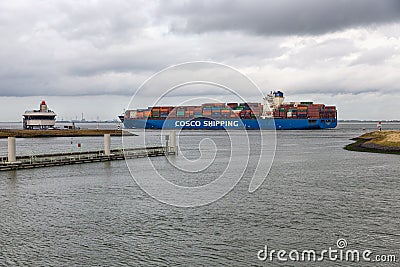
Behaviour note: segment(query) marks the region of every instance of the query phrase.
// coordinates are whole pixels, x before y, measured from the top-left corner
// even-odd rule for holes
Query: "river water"
[[[400,156],[352,152],[343,149],[350,139],[376,127],[375,123],[343,123],[335,130],[301,131],[281,131],[276,134],[277,142],[276,154],[268,177],[254,193],[248,193],[254,165],[252,156],[243,177],[231,191],[219,200],[200,207],[182,208],[161,203],[142,190],[132,177],[125,161],[119,161],[6,172],[0,172],[0,265],[9,266],[238,266],[276,266],[278,260],[261,262],[256,254],[265,247],[277,250],[322,250],[337,247],[336,243],[339,238],[347,239],[348,249],[371,250],[375,254],[395,254],[400,262]],[[195,186],[207,184],[226,168],[227,160],[230,156],[229,139],[223,132],[199,131],[185,131],[179,135],[182,155],[178,156],[152,158],[151,162],[156,168],[163,170],[167,179],[177,184]],[[63,138],[17,139],[18,155],[37,154],[52,151],[65,152],[78,150],[77,143],[82,143],[81,150],[102,149],[102,137],[84,138]],[[216,158],[207,170],[196,174],[184,172],[169,166],[171,160],[178,164],[183,155],[193,160],[200,156],[198,145],[203,138],[211,138],[215,144],[204,144],[205,151],[215,146],[218,150]],[[323,263],[297,262],[280,263],[280,266],[397,266],[396,263],[356,263],[325,260]],[[149,159],[129,159],[128,164],[133,175],[151,178],[152,171],[145,167]],[[146,141],[149,145],[163,143],[159,132],[150,130]],[[249,140],[253,153],[257,153],[260,135],[251,131]],[[0,138],[0,156],[6,156],[7,140]],[[112,137],[112,146],[119,149],[122,145],[121,138]],[[132,147],[143,145],[134,137],[126,137]],[[384,124],[386,129],[400,129],[400,124]],[[246,158],[244,154],[236,163]]]

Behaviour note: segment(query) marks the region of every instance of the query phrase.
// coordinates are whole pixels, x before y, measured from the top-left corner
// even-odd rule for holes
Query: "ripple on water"
[[[0,264],[12,266],[112,266],[116,265],[139,266],[171,266],[178,265],[203,266],[226,265],[239,266],[262,265],[257,259],[257,252],[266,245],[274,249],[325,249],[335,246],[337,238],[346,238],[351,248],[371,249],[377,253],[397,252],[400,245],[398,227],[400,204],[399,157],[395,155],[369,154],[345,151],[341,148],[362,130],[362,125],[346,124],[333,131],[298,131],[278,132],[278,150],[270,174],[260,189],[252,194],[248,194],[249,172],[229,194],[217,202],[203,207],[182,209],[162,204],[146,195],[133,181],[123,161],[0,173]],[[182,141],[188,149],[197,149],[190,146],[192,135],[209,137],[209,132],[186,132]],[[61,147],[67,140],[54,138],[41,148]],[[186,184],[185,176],[174,170],[170,170],[170,178]],[[84,141],[89,146],[101,146],[102,140],[96,138]],[[226,147],[224,135],[215,134],[218,143]],[[157,164],[166,164],[164,158],[156,158],[152,160]],[[204,177],[194,183],[206,183],[210,177]],[[158,132],[150,132],[156,141]],[[225,166],[221,160],[221,169]]]

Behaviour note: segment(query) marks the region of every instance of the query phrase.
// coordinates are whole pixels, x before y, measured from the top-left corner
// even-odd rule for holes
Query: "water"
[[[253,163],[252,161],[243,178],[231,192],[217,202],[197,208],[177,208],[156,201],[141,190],[131,177],[126,163],[122,161],[5,172],[0,173],[0,264],[12,266],[193,266],[274,266],[278,263],[262,262],[257,259],[257,252],[267,246],[272,249],[299,250],[310,249],[321,250],[336,246],[337,238],[346,238],[349,249],[372,250],[376,254],[396,254],[399,261],[400,236],[398,223],[400,219],[400,174],[399,156],[351,152],[342,149],[352,138],[361,134],[363,128],[375,129],[375,124],[342,123],[336,130],[312,131],[282,131],[277,134],[278,142],[276,156],[269,175],[260,188],[251,195],[248,191]],[[225,169],[229,151],[228,138],[221,132],[206,132],[187,131],[180,137],[184,156],[195,159],[199,154],[196,141],[211,136],[220,151],[214,165],[207,169],[207,174],[197,179],[170,167],[168,161],[163,157],[150,159],[158,168],[163,169],[168,179],[174,182],[192,186],[206,184],[212,180],[212,174]],[[47,139],[17,139],[19,153],[50,149],[68,148],[70,138],[51,138]],[[393,264],[333,262],[303,263],[289,262],[281,266],[397,266]],[[142,167],[148,159],[134,159],[128,163],[136,168],[132,170],[135,175],[148,175],[150,171]],[[78,140],[88,148],[101,148],[103,138],[85,138]],[[158,131],[151,131],[149,135],[148,143],[161,142]],[[252,149],[256,148],[259,140],[256,133],[250,133]],[[1,157],[6,152],[5,141],[0,139]],[[112,138],[113,146],[120,147],[120,138]],[[400,124],[386,124],[387,128],[400,129]],[[130,136],[132,145],[140,145],[135,138]]]

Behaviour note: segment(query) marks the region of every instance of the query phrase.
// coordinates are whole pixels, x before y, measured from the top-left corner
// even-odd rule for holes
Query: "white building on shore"
[[[23,128],[26,129],[47,129],[55,126],[56,117],[56,113],[48,109],[46,102],[43,100],[40,105],[40,109],[38,110],[26,111],[23,115]]]

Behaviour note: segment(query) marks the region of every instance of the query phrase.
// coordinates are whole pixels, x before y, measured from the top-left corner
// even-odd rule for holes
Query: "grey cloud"
[[[390,59],[391,57],[395,55],[399,55],[399,48],[389,47],[378,47],[380,48],[369,49],[371,50],[362,51],[361,55],[350,64],[353,65],[357,65],[361,64],[372,65],[376,65],[385,63],[385,61]]]
[[[151,11],[151,6],[145,1],[133,1],[119,0],[117,1],[91,2],[85,1],[72,2],[70,1],[64,1],[57,5],[57,10],[60,16],[52,21],[51,26],[67,39],[91,41],[91,43],[98,47],[104,47],[124,41],[127,42],[140,34],[142,30],[152,23],[148,18],[146,13]]]
[[[324,36],[291,36],[291,34],[316,34],[361,25],[394,21],[399,10],[393,1],[378,1],[364,0],[362,7],[360,0],[346,1],[290,1],[286,0],[265,2],[245,1],[220,1],[209,5],[205,2],[195,1],[178,3],[149,1],[119,1],[115,2],[99,1],[81,1],[77,2],[63,1],[51,2],[41,1],[34,4],[28,0],[14,5],[6,1],[0,2],[0,33],[3,41],[0,46],[0,85],[0,96],[25,96],[48,95],[73,96],[111,94],[129,96],[144,81],[154,73],[168,66],[186,61],[205,60],[221,62],[235,67],[250,75],[259,76],[256,83],[265,90],[284,88],[295,92],[353,93],[380,91],[386,93],[393,91],[400,82],[397,73],[399,49],[397,49],[398,27],[386,25],[373,28],[364,27],[352,33],[341,33]],[[369,38],[369,33],[376,34],[379,42],[369,51],[359,44]],[[144,95],[160,95],[161,88],[149,88]],[[183,92],[191,95],[214,94],[209,90]],[[356,53],[360,57],[353,62],[342,59]],[[183,34],[168,31],[168,25],[179,28]],[[182,22],[183,27],[178,26],[177,22]]]
[[[156,43],[147,43],[138,40],[138,41],[131,45],[112,47],[109,49],[93,49],[85,51],[86,57],[79,59],[78,58],[70,60],[68,67],[68,73],[72,75],[83,76],[91,76],[111,72],[132,73],[155,72],[177,62],[181,62],[193,59],[191,50],[187,49],[188,45],[179,41],[167,41],[162,44]]]
[[[275,66],[282,68],[286,67],[297,68],[307,68],[318,65],[321,68],[328,68],[332,67],[332,64],[341,65],[346,65],[349,63],[343,62],[344,58],[349,55],[360,51],[360,49],[356,47],[353,40],[342,38],[334,38],[319,42],[312,39],[304,42],[303,46],[294,51],[290,51],[284,60],[277,60],[274,62]]]
[[[218,31],[244,31],[249,33],[265,35],[301,35],[308,34],[315,35],[340,30],[346,28],[373,24],[388,23],[400,20],[400,1],[396,0],[323,0],[288,0],[270,1],[254,0],[244,1],[218,0],[216,1],[175,1],[174,4],[164,1],[159,9],[160,16],[175,17],[175,23],[171,24],[171,31],[199,33]]]

